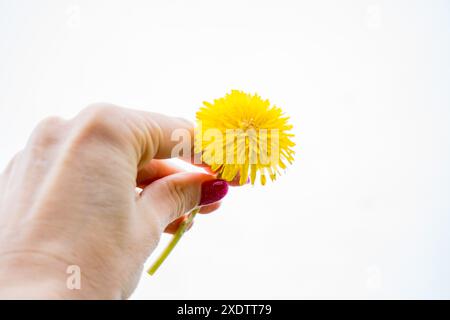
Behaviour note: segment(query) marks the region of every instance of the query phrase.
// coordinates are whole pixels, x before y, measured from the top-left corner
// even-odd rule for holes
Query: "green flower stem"
[[[200,208],[194,208],[189,214],[188,219],[182,222],[174,235],[172,239],[164,250],[158,258],[147,271],[149,275],[153,275],[158,269],[175,247],[183,235],[185,233],[186,229],[193,220],[196,214],[199,212]]]

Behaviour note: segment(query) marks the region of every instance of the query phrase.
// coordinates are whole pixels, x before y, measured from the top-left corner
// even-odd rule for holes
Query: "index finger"
[[[82,111],[77,117],[81,136],[89,138],[93,136],[117,146],[128,156],[133,156],[132,160],[139,167],[147,163],[152,159],[162,159],[183,156],[191,151],[193,142],[194,127],[192,123],[182,118],[172,117],[157,113],[119,107],[111,104],[102,103],[92,105]]]
[[[151,158],[159,159],[163,159],[179,157],[190,157],[193,143],[194,129],[193,123],[183,118],[173,117],[158,113],[141,111],[137,111],[145,120],[147,122],[148,136],[143,138],[152,141],[144,141],[149,147]]]

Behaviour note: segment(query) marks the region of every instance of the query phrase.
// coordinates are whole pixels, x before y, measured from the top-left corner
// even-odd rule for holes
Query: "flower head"
[[[224,97],[217,99],[212,103],[204,102],[204,106],[197,112],[197,128],[195,138],[195,152],[200,153],[202,161],[207,164],[223,179],[231,181],[238,175],[240,184],[244,184],[250,175],[250,182],[254,184],[258,173],[262,186],[266,183],[267,174],[274,181],[281,170],[286,168],[286,162],[292,163],[294,152],[292,148],[295,144],[291,139],[294,135],[288,132],[293,128],[288,122],[289,118],[283,114],[281,109],[275,106],[271,106],[269,100],[264,100],[256,94],[252,95],[237,90],[233,90]]]

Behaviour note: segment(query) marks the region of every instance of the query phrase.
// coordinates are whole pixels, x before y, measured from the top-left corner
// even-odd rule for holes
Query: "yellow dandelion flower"
[[[233,90],[224,97],[217,99],[212,103],[204,102],[204,106],[197,112],[197,128],[195,138],[195,153],[201,153],[201,160],[212,168],[220,178],[229,181],[233,180],[236,176],[240,176],[239,181],[242,185],[249,179],[253,185],[258,174],[262,185],[266,183],[267,174],[273,182],[282,169],[286,169],[286,163],[292,163],[294,152],[292,148],[295,144],[291,139],[294,135],[288,132],[293,128],[288,122],[289,117],[285,116],[280,108],[270,104],[269,100],[264,100],[256,94],[252,95],[238,90]]]
[[[271,106],[269,100],[263,100],[260,96],[248,94],[241,91],[234,90],[224,97],[216,100],[212,103],[204,102],[204,106],[197,113],[197,124],[194,147],[196,153],[201,155],[201,160],[212,168],[220,178],[231,181],[238,175],[240,184],[244,184],[250,175],[251,184],[254,184],[258,173],[263,186],[266,182],[266,174],[274,181],[281,170],[286,168],[286,162],[292,163],[294,152],[292,148],[295,144],[291,139],[294,135],[288,132],[293,128],[288,122],[289,118],[283,114],[281,109],[275,106]],[[188,219],[181,224],[174,236],[157,260],[153,264],[147,272],[152,276],[174,248],[191,222],[199,211],[198,207],[190,211]]]

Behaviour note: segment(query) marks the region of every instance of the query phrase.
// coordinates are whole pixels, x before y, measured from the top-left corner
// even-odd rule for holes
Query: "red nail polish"
[[[223,180],[210,180],[202,183],[201,198],[199,205],[205,205],[210,204],[216,202],[220,200],[227,194],[228,190],[228,183]]]

